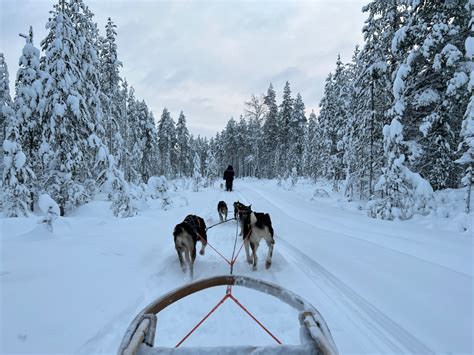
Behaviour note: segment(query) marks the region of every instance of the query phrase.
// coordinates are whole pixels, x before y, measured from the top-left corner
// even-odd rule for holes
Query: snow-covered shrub
[[[132,194],[130,193],[128,184],[123,175],[123,172],[116,167],[114,158],[111,154],[108,158],[108,163],[109,167],[106,175],[107,177],[107,183],[111,188],[111,197],[112,203],[110,207],[114,215],[114,216],[123,218],[132,216],[136,215],[136,209],[134,204],[132,200]]]
[[[313,193],[312,200],[320,198],[329,198],[329,194],[326,190],[318,188]]]
[[[153,199],[159,199],[163,198],[167,196],[167,193],[170,187],[168,182],[165,176],[153,176],[148,179],[147,188],[147,189],[149,196]]]
[[[169,191],[173,184],[168,182],[165,176],[151,176],[148,181],[147,189],[149,196],[153,199],[162,199],[162,208],[165,210],[169,209],[173,204],[173,203],[169,194]]]
[[[92,199],[96,194],[97,190],[97,185],[95,180],[93,179],[86,179],[83,185],[84,190],[86,195],[88,196],[88,200]]]
[[[132,200],[132,196],[129,191],[128,184],[125,180],[115,179],[112,183],[113,192],[112,196],[112,200],[111,209],[114,215],[114,216],[122,218],[129,217],[136,215],[136,209]]]
[[[44,217],[38,222],[45,224],[47,229],[51,232],[53,231],[53,222],[60,214],[60,210],[59,205],[47,194],[45,193],[40,195],[38,203],[40,210],[44,213]]]
[[[382,169],[382,174],[375,187],[378,196],[375,200],[368,202],[367,209],[369,216],[388,220],[399,219],[403,220],[411,218],[415,213],[426,214],[435,206],[432,188],[428,181],[424,179],[418,174],[411,171],[405,165],[405,155],[401,153],[401,146],[403,139],[403,126],[395,117],[390,125],[386,125],[383,130],[384,136],[384,151],[387,162],[387,166]]]

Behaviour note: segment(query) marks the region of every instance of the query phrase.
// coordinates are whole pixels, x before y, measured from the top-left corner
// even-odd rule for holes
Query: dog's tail
[[[269,214],[267,213],[265,213],[264,216],[264,221],[268,228],[273,239],[274,235],[274,231],[272,225],[271,219]]]

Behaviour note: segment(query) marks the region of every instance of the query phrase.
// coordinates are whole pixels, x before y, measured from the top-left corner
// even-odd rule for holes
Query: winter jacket
[[[235,173],[234,172],[232,167],[230,166],[225,170],[224,174],[223,179],[227,181],[233,181]]]

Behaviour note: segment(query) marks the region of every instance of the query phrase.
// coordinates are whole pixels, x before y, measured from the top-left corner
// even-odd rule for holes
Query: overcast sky
[[[114,0],[84,0],[94,14],[102,33],[108,16],[117,24],[119,57],[123,63],[122,74],[135,89],[137,98],[145,100],[158,120],[164,107],[168,107],[176,121],[181,109],[185,112],[191,132],[210,137],[223,128],[231,116],[238,118],[251,94],[265,93],[271,81],[280,100],[285,80],[290,80],[293,96],[300,92],[306,105],[307,114],[317,109],[323,90],[325,77],[334,67],[337,54],[341,54],[343,61],[349,61],[356,44],[362,44],[362,27],[366,16],[360,9],[370,0],[257,1],[190,1]],[[30,24],[34,27],[36,47],[45,36],[48,14],[56,0],[0,0],[1,32],[0,52],[5,53],[12,83],[16,75],[17,63],[24,41],[17,33],[27,33]]]

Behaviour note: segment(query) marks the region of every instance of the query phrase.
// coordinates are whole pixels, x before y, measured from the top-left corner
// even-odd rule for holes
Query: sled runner
[[[118,355],[140,354],[144,355],[159,354],[250,354],[254,353],[263,354],[311,354],[334,355],[338,352],[328,327],[321,315],[313,306],[294,293],[272,283],[244,276],[230,275],[224,275],[196,281],[168,293],[154,301],[139,313],[132,322],[124,335],[118,351]],[[266,346],[237,346],[205,347],[179,347],[193,332],[197,328],[228,298],[232,299],[270,335],[277,341],[278,345]],[[218,286],[227,286],[227,291],[224,297],[174,348],[155,346],[154,341],[157,322],[157,314],[172,303],[199,291]],[[252,289],[275,297],[299,311],[300,335],[301,345],[284,345],[274,336],[232,295],[232,286],[238,286]]]

